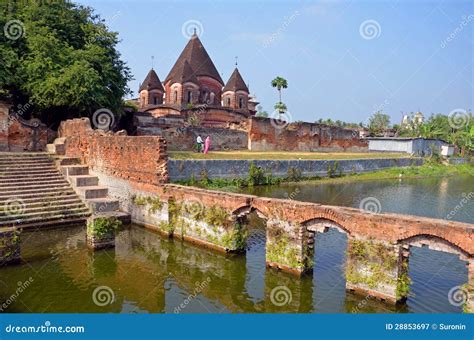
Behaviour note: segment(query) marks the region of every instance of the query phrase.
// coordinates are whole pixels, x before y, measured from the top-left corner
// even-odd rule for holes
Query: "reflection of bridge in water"
[[[115,249],[96,252],[88,251],[85,247],[85,232],[79,229],[75,230],[72,236],[59,235],[51,246],[50,235],[56,235],[57,231],[46,232],[42,246],[39,242],[26,244],[26,255],[39,248],[44,249],[44,254],[36,254],[36,260],[49,256],[48,248],[54,249],[65,282],[70,282],[80,290],[83,297],[78,301],[75,296],[57,302],[49,311],[60,310],[72,302],[74,310],[101,312],[141,311],[174,313],[177,307],[187,299],[191,303],[180,310],[182,312],[294,312],[305,313],[317,311],[327,311],[327,307],[318,304],[325,296],[314,296],[319,294],[311,277],[298,278],[279,271],[265,269],[263,256],[251,259],[244,256],[226,255],[205,248],[191,246],[178,240],[168,240],[142,228],[132,227],[120,232]],[[393,307],[368,299],[363,299],[348,293],[345,298],[329,301],[325,304],[344,304],[345,306],[336,310],[350,312],[357,306],[363,305],[355,311],[375,310],[381,312],[394,311]],[[91,299],[92,289],[97,286],[108,286],[114,291],[116,302],[110,306],[98,307],[93,304]],[[250,240],[254,247],[263,252],[261,229],[259,229],[260,236],[255,243]],[[249,261],[262,261],[257,274]],[[259,289],[249,289],[251,284],[256,282]],[[285,296],[285,291],[292,292],[290,301]],[[77,310],[82,300],[89,303]]]

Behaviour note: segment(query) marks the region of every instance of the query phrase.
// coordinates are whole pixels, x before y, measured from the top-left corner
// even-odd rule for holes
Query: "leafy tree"
[[[276,78],[271,81],[271,83],[272,87],[276,87],[279,92],[279,103],[282,103],[281,92],[281,88],[286,89],[288,86],[287,80],[279,76],[276,77]]]
[[[31,114],[41,118],[47,123],[59,121],[68,117],[90,115],[99,108],[106,108],[118,113],[122,113],[123,95],[130,93],[126,83],[132,78],[129,69],[121,59],[116,47],[119,41],[117,33],[109,31],[103,21],[89,8],[63,0],[57,1],[37,1],[27,2],[8,0],[0,4],[0,28],[17,20],[17,28],[23,33],[12,39],[5,34],[0,34],[0,96],[11,100],[14,105],[30,103],[32,110]]]
[[[369,133],[372,135],[381,135],[390,125],[390,116],[386,114],[384,114],[380,111],[377,111],[379,112],[375,112],[369,119],[369,123],[368,125]]]
[[[284,103],[280,102],[279,102],[275,104],[274,109],[280,112],[281,113],[283,113],[287,111],[287,107]]]

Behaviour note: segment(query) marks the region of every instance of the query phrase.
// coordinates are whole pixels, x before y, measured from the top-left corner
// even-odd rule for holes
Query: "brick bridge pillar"
[[[266,234],[267,238],[266,243],[266,260],[267,266],[281,269],[285,271],[299,275],[312,270],[312,258],[309,251],[304,228],[299,223],[275,219],[268,219]]]
[[[394,304],[406,300],[409,290],[410,281],[408,277],[408,269],[409,247],[381,241],[370,240],[357,238],[350,236],[348,240],[347,256],[346,261],[346,288],[357,293],[373,296],[375,298]]]
[[[464,311],[468,313],[474,313],[474,257],[470,257],[467,261],[468,276],[467,289],[467,298],[466,303],[464,307]]]

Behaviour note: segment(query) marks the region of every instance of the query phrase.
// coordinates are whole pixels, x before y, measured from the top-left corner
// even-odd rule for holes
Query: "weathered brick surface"
[[[287,125],[275,123],[270,118],[252,117],[249,124],[249,149],[256,151],[268,151],[272,150],[291,151],[368,151],[367,147],[367,142],[360,140],[358,133],[354,130],[335,127],[312,123],[292,123]]]
[[[163,183],[168,181],[167,164],[166,141],[160,137],[139,137],[121,136],[96,130],[92,130],[89,119],[83,118],[62,122],[59,131],[60,137],[66,137],[66,156],[78,157],[94,171],[99,171],[112,176],[136,182],[155,184]]]
[[[10,151],[14,152],[29,151],[44,151],[50,139],[54,138],[55,133],[37,119],[23,121],[23,125],[20,121],[9,114],[10,105],[0,101],[0,151]]]
[[[363,238],[372,238],[393,243],[408,244],[413,240],[419,241],[420,237],[424,239],[424,243],[430,245],[434,239],[448,244],[449,250],[470,257],[474,256],[474,225],[466,223],[435,219],[423,217],[394,214],[375,214],[367,213],[355,208],[328,206],[315,203],[252,196],[193,188],[171,184],[165,184],[166,195],[175,197],[179,199],[193,199],[201,201],[206,206],[216,204],[226,209],[239,213],[243,211],[257,210],[260,215],[268,219],[273,219],[298,223],[303,227],[314,220],[322,219],[336,223],[351,236]]]

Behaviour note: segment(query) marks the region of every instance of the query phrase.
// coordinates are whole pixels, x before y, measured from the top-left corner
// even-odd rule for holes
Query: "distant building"
[[[415,138],[403,137],[369,137],[365,139],[369,142],[368,145],[369,151],[376,152],[398,152],[405,153],[416,156],[429,156],[436,152],[441,155],[446,156],[450,156],[453,154],[454,148],[448,143],[442,140],[436,139]]]
[[[198,111],[203,124],[209,126],[224,126],[229,123],[233,123],[245,120],[256,113],[256,98],[249,95],[249,90],[237,67],[236,67],[228,80],[225,84],[218,71],[199,38],[196,34],[193,34],[164,81],[162,83],[153,67],[139,87],[138,111],[150,113],[154,117],[170,117],[174,119],[184,119]]]
[[[401,126],[405,128],[411,129],[424,123],[424,117],[423,113],[418,111],[411,117],[408,115],[404,115],[402,119]]]

